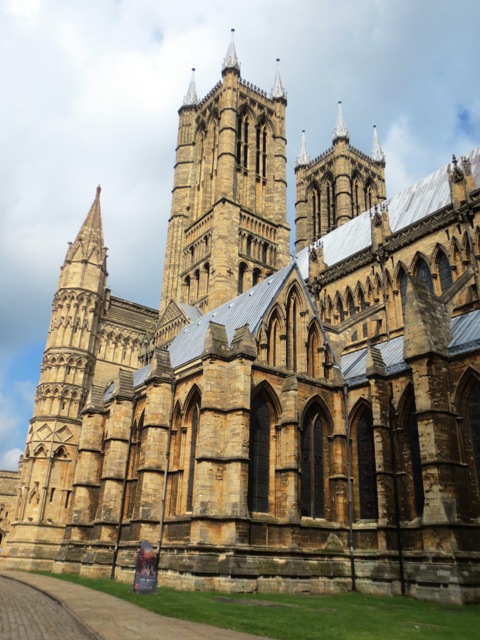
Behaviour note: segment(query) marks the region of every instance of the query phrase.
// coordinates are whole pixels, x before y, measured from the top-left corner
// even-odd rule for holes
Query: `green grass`
[[[417,601],[411,598],[371,596],[358,593],[351,593],[328,596],[297,596],[282,594],[227,594],[216,592],[185,592],[161,587],[154,595],[144,595],[133,593],[130,586],[106,579],[92,579],[66,574],[52,576],[73,582],[122,598],[156,613],[282,640],[410,640],[414,638],[424,639],[473,640],[480,637],[480,605],[459,606]]]

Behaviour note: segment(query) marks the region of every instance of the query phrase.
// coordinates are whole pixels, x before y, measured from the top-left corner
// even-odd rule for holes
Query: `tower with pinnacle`
[[[285,119],[286,95],[278,69],[270,95],[242,79],[232,31],[232,38],[223,62],[222,80],[199,102],[193,74],[183,105],[180,109],[171,216],[169,222],[160,308],[161,319],[171,302],[194,306],[203,312],[214,308],[260,281],[289,262],[289,227],[286,220],[286,152]]]
[[[332,138],[332,146],[318,157],[311,159],[307,150],[305,132],[303,132],[300,152],[297,158],[295,170],[296,180],[296,216],[295,221],[296,231],[295,248],[297,252],[334,229],[385,199],[385,157],[381,148],[376,128],[373,128],[373,142],[371,156],[366,155],[350,144],[350,138],[343,114],[342,103],[339,102],[336,123]]]
[[[95,199],[74,242],[70,244],[60,274],[57,291],[54,297],[50,324],[35,401],[33,417],[30,422],[23,462],[20,493],[17,505],[15,535],[12,553],[21,558],[26,568],[42,568],[42,562],[54,558],[63,536],[71,505],[72,482],[82,421],[81,412],[92,380],[95,364],[97,332],[106,297],[106,249],[104,245],[100,205],[100,187],[98,187]]]

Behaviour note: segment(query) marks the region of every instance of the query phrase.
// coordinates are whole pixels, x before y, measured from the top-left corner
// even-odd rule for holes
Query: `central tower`
[[[195,306],[203,313],[220,305],[289,263],[289,227],[286,220],[286,148],[285,125],[286,94],[277,69],[274,85],[270,95],[242,79],[232,32],[232,39],[223,63],[222,79],[199,103],[193,75],[184,103],[180,109],[171,217],[169,222],[160,307],[160,319],[171,301]]]

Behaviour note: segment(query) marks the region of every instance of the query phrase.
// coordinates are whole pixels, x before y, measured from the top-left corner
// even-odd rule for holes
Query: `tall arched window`
[[[480,384],[475,382],[469,397],[468,404],[468,421],[471,432],[473,454],[477,476],[477,482],[479,491],[480,493]]]
[[[186,304],[190,304],[191,288],[191,281],[190,276],[185,277],[184,286],[184,300]]]
[[[254,286],[260,282],[261,280],[261,273],[260,269],[256,268],[254,268],[252,272],[252,286]]]
[[[195,477],[196,457],[197,441],[199,424],[200,412],[199,398],[197,394],[191,403],[187,415],[187,427],[190,431],[190,441],[188,465],[188,478],[186,504],[186,511],[190,513],[193,509],[194,483]]]
[[[452,274],[449,261],[446,255],[443,250],[439,250],[437,256],[437,265],[438,275],[440,283],[441,292],[443,293],[451,286],[453,282],[452,278]]]
[[[250,512],[260,512],[267,513],[269,509],[269,496],[270,434],[272,415],[268,400],[261,392],[253,398],[251,406],[250,421],[250,444],[249,448],[250,454],[248,504]]]
[[[270,320],[267,335],[267,358],[268,364],[275,367],[279,367],[281,365],[279,356],[280,352],[280,347],[279,343],[280,339],[280,323],[277,314],[275,313]]]
[[[308,337],[307,348],[307,372],[309,376],[315,377],[319,377],[319,362],[318,364],[320,340],[318,332],[315,326],[312,326],[309,331]]]
[[[324,420],[320,414],[319,407],[314,404],[308,411],[303,422],[303,427],[301,447],[301,515],[320,518],[324,517],[325,496],[324,485]]]
[[[411,466],[411,479],[413,487],[415,515],[420,518],[423,514],[424,504],[424,491],[422,471],[420,445],[415,402],[412,394],[410,401],[405,410],[405,419],[408,441],[410,462]]]
[[[425,260],[423,258],[419,257],[416,264],[415,275],[418,280],[424,282],[428,288],[431,293],[433,293],[433,284],[431,275],[429,267]]]
[[[245,288],[245,275],[247,271],[248,267],[245,263],[240,263],[238,271],[238,285],[237,290],[238,294],[240,294],[244,292]]]
[[[267,126],[265,122],[263,122],[257,126],[256,131],[256,173],[263,178],[266,178],[267,168]]]
[[[298,346],[297,341],[297,323],[298,303],[296,295],[294,291],[289,297],[287,302],[286,325],[286,335],[287,341],[286,345],[287,355],[287,360],[286,364],[288,369],[296,371],[297,369]]]
[[[248,148],[249,126],[249,118],[247,114],[243,114],[238,118],[237,131],[237,164],[245,169],[248,169]]]
[[[311,207],[312,222],[313,240],[314,240],[321,236],[321,227],[320,204],[320,192],[318,186],[314,184],[314,185],[309,192],[309,196]]]
[[[375,454],[373,431],[373,418],[370,410],[365,410],[360,418],[357,427],[357,456],[359,491],[360,518],[365,519],[378,519],[378,512],[376,476]]]
[[[401,301],[401,305],[403,321],[405,322],[405,309],[406,301],[407,279],[407,274],[404,268],[400,268],[398,275],[398,288],[400,293]]]

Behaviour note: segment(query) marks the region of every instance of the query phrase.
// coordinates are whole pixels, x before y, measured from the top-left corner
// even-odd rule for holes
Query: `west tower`
[[[298,156],[295,169],[296,181],[296,233],[295,248],[297,252],[332,230],[369,209],[386,198],[385,181],[385,157],[381,149],[376,129],[374,126],[372,154],[368,156],[351,145],[340,101],[331,147],[313,160],[309,158],[303,131],[301,151]]]
[[[270,95],[242,79],[232,34],[232,40],[223,63],[222,79],[200,103],[197,99],[194,76],[180,111],[171,216],[169,223],[160,308],[160,319],[171,301],[195,306],[203,312],[216,307],[287,264],[289,260],[289,227],[286,220],[286,149],[285,122],[286,94],[277,69],[274,85]]]

